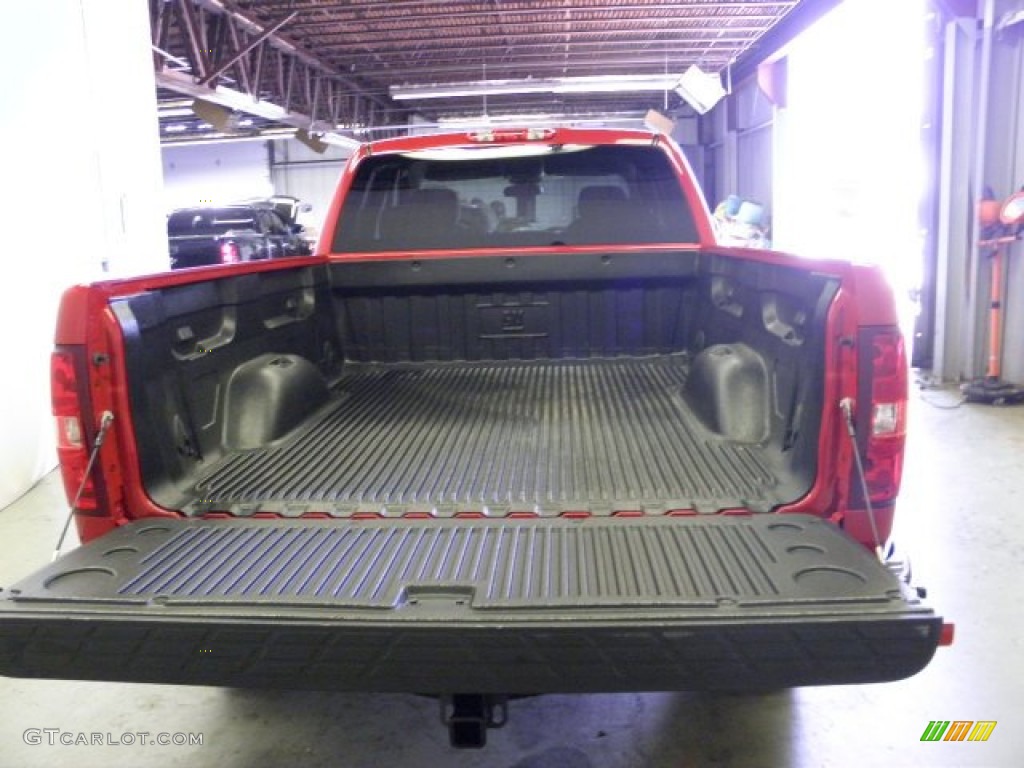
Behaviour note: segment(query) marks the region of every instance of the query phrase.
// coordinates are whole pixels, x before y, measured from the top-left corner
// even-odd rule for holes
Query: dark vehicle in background
[[[270,203],[232,205],[220,207],[196,207],[177,210],[170,214],[167,221],[167,227],[172,269],[241,262],[311,254],[310,245],[296,232],[296,226],[286,224]]]
[[[302,201],[298,198],[290,195],[275,195],[264,198],[249,198],[242,200],[237,204],[268,206],[272,208],[288,228],[302,239],[308,245],[308,254],[313,252],[319,232],[319,226],[307,226],[309,217],[303,217],[303,214],[308,214],[313,211],[313,207],[310,203]],[[307,218],[307,224],[300,222],[300,218]]]

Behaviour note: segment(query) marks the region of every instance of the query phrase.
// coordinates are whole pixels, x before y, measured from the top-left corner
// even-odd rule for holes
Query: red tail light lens
[[[863,453],[866,481],[871,503],[882,504],[894,500],[898,493],[901,481],[906,430],[907,389],[908,371],[904,341],[898,327],[874,329],[866,329],[861,332],[859,364],[860,372],[860,402],[871,403],[859,430],[862,436],[861,449]]]
[[[221,262],[226,264],[231,263],[237,263],[241,261],[241,257],[240,250],[236,242],[225,242],[220,244],[220,258]]]
[[[83,430],[81,419],[82,415],[78,373],[75,356],[71,351],[58,349],[51,355],[51,389],[52,407],[57,429],[57,449],[63,483],[69,504],[73,504],[86,472],[89,450]],[[97,499],[92,479],[88,478],[78,502],[78,510],[92,511],[97,509]]]

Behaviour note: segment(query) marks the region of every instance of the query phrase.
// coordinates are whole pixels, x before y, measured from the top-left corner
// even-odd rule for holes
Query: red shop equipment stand
[[[983,201],[979,209],[979,218],[985,238],[978,241],[979,248],[988,252],[991,263],[988,347],[989,351],[985,376],[965,384],[962,389],[967,402],[993,404],[1012,404],[1024,402],[1024,388],[1001,380],[1004,276],[1004,261],[1008,246],[1021,238],[1021,226],[1024,222],[1024,190],[1009,197],[1001,206],[993,201]]]

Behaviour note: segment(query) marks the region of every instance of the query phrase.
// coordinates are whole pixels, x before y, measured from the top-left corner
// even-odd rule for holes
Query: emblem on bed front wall
[[[476,305],[479,319],[480,338],[489,339],[514,338],[532,338],[541,339],[549,336],[550,316],[550,304],[545,301],[535,301],[527,303],[499,303],[481,302]]]
[[[501,327],[503,331],[512,332],[525,330],[525,312],[521,309],[503,309],[501,319]]]

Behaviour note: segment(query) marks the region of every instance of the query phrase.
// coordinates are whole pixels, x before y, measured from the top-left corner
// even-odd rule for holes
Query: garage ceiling
[[[162,139],[171,142],[228,132],[241,136],[285,125],[361,139],[377,138],[405,130],[411,119],[440,127],[454,120],[609,124],[637,120],[652,107],[673,116],[689,114],[689,108],[670,87],[691,64],[737,79],[839,0],[799,0],[734,2],[637,0],[459,1],[403,0],[150,0],[154,56],[159,88]],[[195,96],[225,105],[237,112],[221,132],[195,117],[190,107]],[[629,81],[628,88],[608,84],[614,79]]]

